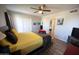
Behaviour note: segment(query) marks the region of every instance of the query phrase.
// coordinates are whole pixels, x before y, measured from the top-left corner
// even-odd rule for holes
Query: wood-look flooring
[[[43,55],[63,55],[67,47],[67,44],[64,42],[60,40],[56,39],[52,39],[52,43],[50,47],[47,49],[45,49],[47,50],[40,54]]]

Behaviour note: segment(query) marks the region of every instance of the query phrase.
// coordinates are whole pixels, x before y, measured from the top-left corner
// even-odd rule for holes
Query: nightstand
[[[10,54],[9,46],[0,46],[0,55],[6,55]]]

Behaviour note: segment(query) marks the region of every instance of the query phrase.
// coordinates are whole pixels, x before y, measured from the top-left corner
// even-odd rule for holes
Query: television
[[[79,39],[79,28],[73,28],[72,31],[71,36],[73,36],[75,38]]]

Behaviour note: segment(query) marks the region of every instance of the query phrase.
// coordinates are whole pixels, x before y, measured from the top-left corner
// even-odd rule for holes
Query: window
[[[32,21],[31,17],[24,14],[18,14],[14,13],[12,14],[14,26],[18,32],[31,32],[32,30]]]

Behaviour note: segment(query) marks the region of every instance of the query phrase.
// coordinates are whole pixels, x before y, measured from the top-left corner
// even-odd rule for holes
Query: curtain
[[[15,13],[11,13],[12,20],[13,24],[13,28],[14,26],[15,28],[18,32],[31,32],[32,30],[32,20],[31,16],[25,15],[26,14]]]

